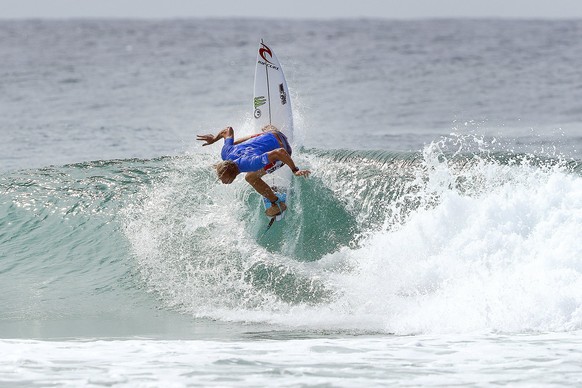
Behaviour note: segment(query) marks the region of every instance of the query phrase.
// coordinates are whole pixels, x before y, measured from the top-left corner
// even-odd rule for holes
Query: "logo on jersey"
[[[265,61],[268,63],[272,64],[272,62],[268,59],[267,59],[265,55],[268,55],[271,59],[272,57],[272,53],[269,47],[265,45],[265,44],[261,42],[261,44],[263,47],[259,49],[259,54],[263,59]]]
[[[266,103],[266,99],[265,96],[259,96],[254,98],[254,107],[255,109],[259,107],[260,106],[264,105]]]

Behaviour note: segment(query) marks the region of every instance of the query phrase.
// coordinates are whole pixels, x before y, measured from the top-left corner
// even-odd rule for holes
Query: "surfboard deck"
[[[253,113],[253,122],[255,133],[260,133],[266,125],[273,125],[286,136],[290,144],[293,145],[293,118],[290,97],[286,80],[280,63],[271,47],[267,45],[262,38],[258,48],[254,84]],[[275,194],[286,196],[287,211],[276,217],[276,221],[282,220],[288,210],[292,191],[293,174],[286,165],[269,174],[265,175],[264,179],[274,190]],[[265,209],[271,206],[269,201],[262,201]]]

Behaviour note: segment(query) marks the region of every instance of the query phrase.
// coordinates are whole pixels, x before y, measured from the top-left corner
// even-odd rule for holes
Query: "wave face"
[[[418,153],[302,149],[298,159],[315,172],[309,179],[297,179],[287,219],[264,234],[267,222],[256,195],[241,178],[231,185],[219,185],[210,167],[215,157],[204,154],[148,160],[119,160],[92,162],[5,174],[0,177],[0,215],[6,226],[0,233],[2,293],[0,320],[37,320],[49,317],[69,318],[92,316],[105,317],[123,311],[175,310],[187,315],[229,321],[263,322],[308,328],[390,332],[399,334],[491,330],[512,332],[577,330],[582,328],[582,247],[578,240],[582,227],[582,180],[579,162],[457,147],[447,140],[429,145]]]
[[[0,217],[3,227],[0,231],[0,291],[4,297],[0,303],[0,321],[6,331],[19,333],[19,326],[33,331],[33,335],[42,335],[42,330],[36,332],[34,326],[48,320],[105,320],[109,317],[129,316],[134,312],[149,308],[148,296],[144,294],[129,257],[129,246],[120,229],[119,212],[126,202],[164,169],[166,162],[162,159],[149,161],[129,160],[101,161],[15,172],[0,176]]]

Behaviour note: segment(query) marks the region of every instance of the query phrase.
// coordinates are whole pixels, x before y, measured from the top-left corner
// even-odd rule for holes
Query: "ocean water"
[[[582,384],[582,126],[581,21],[447,20],[393,21],[367,20],[309,21],[215,19],[211,20],[134,21],[130,20],[0,21],[0,381],[3,385],[76,386],[255,386],[266,385],[379,386],[436,386],[469,385],[575,386]],[[219,145],[201,148],[194,136],[232,125],[238,134],[249,134],[255,50],[262,36],[277,53],[288,78],[296,126],[296,162],[314,173],[309,179],[296,179],[288,218],[263,235],[266,225],[257,194],[240,178],[231,185],[219,185],[210,166],[219,159]]]

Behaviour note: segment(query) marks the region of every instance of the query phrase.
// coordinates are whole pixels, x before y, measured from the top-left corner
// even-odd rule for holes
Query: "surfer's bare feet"
[[[268,217],[273,217],[278,215],[285,211],[287,207],[286,206],[284,202],[276,202],[278,203],[273,203],[271,207],[267,208],[265,212]]]

